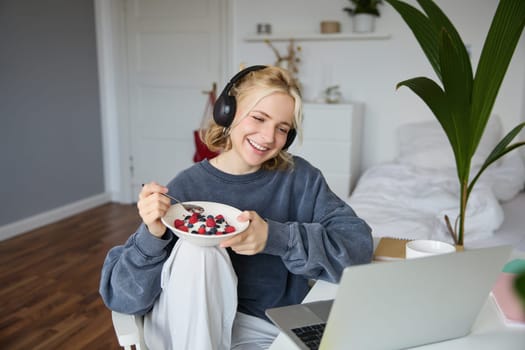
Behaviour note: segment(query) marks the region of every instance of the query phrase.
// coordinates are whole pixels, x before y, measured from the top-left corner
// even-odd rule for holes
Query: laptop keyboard
[[[303,342],[307,346],[312,350],[318,350],[325,327],[325,323],[322,324],[319,324],[306,326],[292,329],[292,330]]]

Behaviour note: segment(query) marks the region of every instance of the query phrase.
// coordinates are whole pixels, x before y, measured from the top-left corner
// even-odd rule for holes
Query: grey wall
[[[0,0],[0,208],[0,226],[74,202],[104,192],[104,187],[98,81],[93,0]]]

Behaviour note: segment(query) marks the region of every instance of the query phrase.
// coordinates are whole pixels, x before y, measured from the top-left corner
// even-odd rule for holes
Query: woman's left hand
[[[266,245],[268,234],[268,223],[260,217],[255,211],[243,211],[238,218],[239,221],[251,221],[251,222],[247,229],[241,233],[227,240],[222,242],[220,246],[224,249],[229,247],[238,254],[247,255],[253,255],[262,251]]]

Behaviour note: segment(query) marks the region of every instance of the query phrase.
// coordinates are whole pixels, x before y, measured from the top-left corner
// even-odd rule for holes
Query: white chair
[[[112,311],[112,321],[119,344],[126,350],[130,350],[134,349],[139,350],[148,350],[145,344],[144,339],[143,317],[134,315],[120,313],[118,312]]]

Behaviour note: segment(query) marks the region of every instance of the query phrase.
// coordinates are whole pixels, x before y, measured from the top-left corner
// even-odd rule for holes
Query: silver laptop
[[[315,302],[270,309],[266,311],[267,316],[301,349],[328,349],[332,350],[347,349],[357,350],[390,349],[402,349],[464,336],[469,333],[499,274],[510,256],[511,246],[499,246],[415,259],[392,262],[385,262],[349,267],[344,270],[337,292],[335,300]],[[320,340],[315,340],[316,334],[320,334]]]

